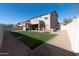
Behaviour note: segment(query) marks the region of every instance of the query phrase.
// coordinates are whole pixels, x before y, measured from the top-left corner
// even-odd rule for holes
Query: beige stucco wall
[[[44,15],[43,21],[44,19],[46,30],[50,30],[50,14],[46,14],[48,15]],[[47,17],[49,18],[45,20],[44,18],[46,17]]]
[[[31,19],[30,22],[32,24],[38,24],[39,22],[39,18],[33,18],[35,19]]]
[[[24,31],[26,31],[26,24],[24,23],[22,24],[23,30]]]
[[[46,30],[50,30],[50,14],[45,14],[47,15],[40,16],[36,18],[32,19],[31,19],[30,23],[33,24],[39,24],[40,19],[41,20],[44,21],[46,29]],[[45,20],[45,17],[47,17],[49,18]]]

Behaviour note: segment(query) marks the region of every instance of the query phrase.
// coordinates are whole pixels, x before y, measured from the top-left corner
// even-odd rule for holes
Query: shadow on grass
[[[74,53],[70,51],[64,49],[47,43],[44,46],[38,47],[37,49],[35,49],[38,46],[46,42],[44,42],[40,40],[38,40],[34,38],[25,35],[22,35],[23,34],[17,33],[18,35],[15,34],[15,33],[12,33],[12,34],[10,33],[8,34],[8,32],[7,33],[5,33],[5,36],[7,36],[9,39],[5,38],[5,42],[3,41],[4,42],[4,47],[7,47],[2,50],[7,51],[7,52],[11,53],[11,56],[16,55],[16,56],[74,56]],[[13,37],[15,36],[16,37],[18,38],[19,36],[21,37],[18,39],[26,45],[31,49],[33,50],[30,52],[28,50],[27,52],[25,50],[27,50],[26,48],[25,50],[23,48],[19,48],[20,46],[18,48],[16,48],[16,45],[18,46],[17,43],[19,43],[19,42],[15,43],[14,39],[11,39],[9,38],[9,35],[13,35]],[[8,48],[9,50],[6,50],[6,48]],[[7,42],[8,44],[5,44]],[[34,40],[33,42],[32,40]],[[12,47],[11,45],[13,45]],[[33,49],[35,49],[34,51]],[[18,35],[20,35],[18,36]],[[13,49],[14,48],[14,50]],[[9,50],[11,50],[9,51]],[[7,34],[8,34],[8,35]],[[40,38],[41,39],[41,38]],[[10,39],[10,40],[9,40]],[[8,41],[7,40],[8,40]],[[14,42],[14,43],[13,42]],[[20,44],[21,45],[21,44]],[[29,53],[28,52],[29,52]],[[17,54],[16,53],[17,53]],[[27,54],[28,53],[28,54]]]
[[[42,41],[28,36],[26,35],[21,34],[17,32],[11,32],[13,36],[17,38],[19,40],[24,44],[30,48],[32,50],[44,43],[46,43]],[[41,38],[40,37],[40,39],[41,39]]]

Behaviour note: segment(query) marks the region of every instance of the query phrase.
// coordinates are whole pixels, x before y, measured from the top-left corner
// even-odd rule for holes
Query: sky
[[[58,20],[60,22],[64,22],[62,21],[66,18],[70,18],[76,16],[74,17],[79,17],[79,4],[75,3],[68,3],[70,4],[66,3],[0,3],[0,23],[7,24],[16,24],[16,23],[24,21],[29,19],[30,18],[34,17],[35,16],[42,15],[40,14],[46,13],[52,11],[56,11],[58,14],[59,15]]]

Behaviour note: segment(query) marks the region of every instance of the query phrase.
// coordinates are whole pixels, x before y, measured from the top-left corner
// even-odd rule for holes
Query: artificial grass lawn
[[[12,34],[16,37],[20,37],[19,40],[31,49],[34,49],[47,41],[57,35],[55,34],[44,33],[38,32],[32,32],[26,31],[23,31],[19,32],[12,32]]]

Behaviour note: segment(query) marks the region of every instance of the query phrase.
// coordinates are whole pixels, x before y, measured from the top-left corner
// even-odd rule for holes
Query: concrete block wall
[[[0,26],[0,50],[1,50],[3,38],[3,35],[4,31],[1,25]]]
[[[75,19],[73,19],[73,21],[69,24],[67,26],[67,31],[71,42],[72,48],[72,49],[76,54],[77,55],[79,56],[79,18]]]

